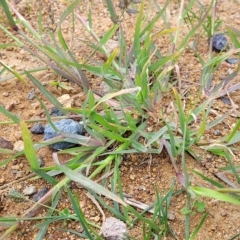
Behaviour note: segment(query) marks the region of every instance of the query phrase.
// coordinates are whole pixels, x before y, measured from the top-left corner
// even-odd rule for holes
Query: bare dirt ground
[[[123,188],[124,192],[133,196],[137,200],[150,205],[156,198],[154,188],[155,183],[162,194],[166,193],[175,177],[174,169],[167,155],[164,151],[161,155],[130,155],[124,156],[120,169]],[[238,206],[209,199],[204,199],[207,211],[210,213],[206,221],[196,239],[229,239],[240,231],[240,215]],[[13,79],[0,83],[0,103],[10,111],[25,120],[44,118],[45,114],[36,99],[30,100],[25,96],[34,88],[36,94],[43,100],[47,107],[51,109],[50,105],[39,91],[29,82],[25,85],[17,80]],[[14,188],[21,192],[29,185],[34,185],[39,190],[50,185],[40,179],[34,180],[29,179],[12,184],[1,190],[0,216],[20,216],[33,205],[32,201],[17,203],[6,197],[9,189]],[[201,64],[190,50],[184,53],[179,62],[179,67],[182,81],[185,87],[190,89],[189,94],[189,102],[199,91],[199,79],[201,71]],[[42,66],[40,62],[23,50],[10,46],[7,50],[0,50],[0,59],[18,70],[31,69]],[[23,157],[19,157],[0,169],[0,187],[12,182],[31,173],[27,160]],[[220,30],[224,33],[226,24],[239,29],[240,19],[240,4],[229,0],[219,0],[218,5],[217,15],[224,23]],[[202,162],[198,162],[187,155],[187,164],[189,169],[195,168],[206,176],[218,180],[214,175],[219,168],[228,165],[225,159],[208,153]],[[80,107],[84,96],[73,97],[83,91],[71,83],[65,82],[72,90],[64,90],[48,85],[51,80],[61,80],[48,69],[34,75],[57,97],[67,93],[74,99],[73,106]],[[170,210],[173,216],[170,225],[178,239],[184,239],[184,216],[180,210],[185,207],[186,199],[186,194],[180,194],[173,197]],[[101,36],[112,25],[104,1],[93,0],[92,11],[94,30]],[[101,226],[102,215],[93,203],[86,195],[86,191],[73,186],[79,194],[80,204],[87,219]],[[19,0],[12,4],[35,26],[39,8],[39,1],[33,2],[26,0]],[[50,9],[54,13],[56,22],[58,17],[67,6],[61,1],[44,0],[44,18],[49,20],[46,24],[46,30],[54,26],[49,19]],[[0,137],[8,140],[15,146],[18,141],[21,145],[22,139],[21,132],[18,126],[13,124],[0,125]],[[25,221],[18,230],[13,233],[9,239],[35,239],[38,229],[33,227],[37,222]],[[87,35],[81,28],[77,28],[72,43],[72,47],[79,57],[79,61],[90,55],[90,50],[80,41]],[[81,239],[72,234],[57,230],[65,225],[63,221],[50,225],[45,239]],[[228,117],[223,123],[205,134],[206,138],[217,138],[216,130],[223,136],[230,131],[233,124],[238,120],[234,117]],[[129,46],[132,40],[136,15],[127,15],[123,16],[123,24]],[[179,7],[178,1],[172,1],[168,8],[168,17],[172,27],[176,25],[177,16]],[[213,80],[217,83],[238,66],[225,63],[221,67]],[[46,167],[54,164],[52,157],[52,150],[46,147],[37,151],[38,156],[42,158]],[[207,58],[208,54],[208,40],[206,35],[200,34],[197,51]],[[213,109],[220,115],[233,108],[220,100],[215,100]],[[159,37],[158,45],[162,52],[168,53],[169,48],[169,37]],[[140,225],[128,230],[132,239],[142,239],[142,228]],[[191,217],[191,231],[196,228],[203,214],[195,212]],[[71,208],[69,200],[63,191],[58,209]],[[87,18],[89,2],[84,0],[78,11],[83,17]],[[68,221],[65,227],[79,232],[83,230],[78,222]],[[191,174],[191,181],[199,186],[212,187],[195,175]],[[102,80],[88,75],[91,80],[92,87],[97,90]],[[240,103],[239,92],[231,94],[232,99],[238,108]],[[66,35],[72,36],[72,28],[64,22],[63,28]],[[43,140],[43,135],[32,135],[32,141],[37,142]],[[0,31],[0,43],[7,43],[9,39]],[[167,99],[158,106],[167,109],[169,103]],[[5,115],[0,114],[0,121],[10,121]],[[236,151],[236,165],[240,162],[240,153]],[[7,227],[0,227],[0,235],[5,231]],[[152,119],[152,126],[157,129],[158,125]],[[43,209],[38,216],[43,216],[47,212]],[[164,27],[161,22],[156,26],[160,29]],[[181,30],[182,35],[186,34],[187,28]],[[5,160],[8,156],[0,156],[1,161]],[[152,6],[152,16],[157,12]],[[176,190],[182,188],[176,182]],[[158,0],[162,7],[165,1]],[[210,1],[201,1],[208,6]],[[177,165],[181,170],[181,160]],[[104,61],[100,58],[96,57],[98,61]],[[68,159],[59,159],[64,162]],[[110,215],[106,210],[105,215]],[[240,76],[235,79],[239,80]],[[171,239],[170,235],[167,239]]]

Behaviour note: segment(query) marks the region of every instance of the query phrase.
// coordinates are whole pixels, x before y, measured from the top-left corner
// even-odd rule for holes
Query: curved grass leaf
[[[108,190],[102,186],[96,183],[88,178],[84,176],[80,173],[74,171],[62,165],[60,165],[59,168],[64,172],[67,177],[73,181],[80,183],[83,187],[88,188],[100,195],[104,195],[106,197],[123,205],[123,206],[127,206],[127,205],[124,201]]]
[[[17,72],[13,69],[5,64],[4,62],[0,60],[0,64],[4,67],[10,72],[19,80],[25,84],[27,84],[27,83],[23,77]]]
[[[220,193],[220,192],[216,190],[212,190],[207,188],[201,187],[191,187],[190,189],[198,195],[211,198],[217,199],[221,201],[227,202],[235,204],[240,205],[240,201],[236,200],[238,199],[233,198],[226,194]]]
[[[8,6],[6,0],[2,0],[1,3],[1,4],[6,15],[10,24],[11,28],[16,31],[18,30],[18,27],[17,27],[15,22],[10,11]]]
[[[20,122],[20,121],[19,117],[18,117],[5,109],[4,107],[0,105],[0,112],[2,113],[9,118],[15,123],[19,124]]]
[[[73,196],[70,190],[66,185],[65,187],[68,193],[68,195],[70,198],[70,200],[72,204],[74,210],[85,232],[85,233],[88,237],[88,239],[93,240],[94,240],[93,236],[92,235],[89,231],[90,229],[88,225],[86,220],[85,219],[84,215],[79,205],[79,201],[77,195],[75,195],[75,199]]]
[[[208,215],[208,212],[206,212],[203,216],[200,222],[194,231],[191,235],[189,240],[193,240],[196,236],[201,228],[206,219]]]

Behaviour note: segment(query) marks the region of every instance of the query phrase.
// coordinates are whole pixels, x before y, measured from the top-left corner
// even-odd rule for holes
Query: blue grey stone
[[[55,107],[53,107],[50,112],[50,115],[53,116],[63,116],[64,115],[60,110]]]
[[[31,130],[30,128],[31,133],[36,134],[43,134],[44,133],[44,129],[45,129],[43,125],[41,124],[43,123],[38,122],[40,123],[35,123],[31,128]]]
[[[26,98],[30,100],[33,100],[35,97],[35,92],[33,88],[27,95]]]
[[[230,58],[226,59],[226,62],[230,64],[236,64],[240,62],[240,60],[236,58]]]
[[[230,102],[229,98],[225,97],[221,97],[220,100],[226,104],[229,105],[231,105],[231,100]]]
[[[217,51],[218,52],[219,52],[226,49],[228,42],[226,37],[221,33],[214,35],[212,40],[213,50]]]
[[[54,123],[54,124],[59,131],[67,133],[83,135],[84,131],[84,126],[79,123],[71,119],[63,119],[59,121]],[[45,128],[44,135],[44,140],[48,140],[53,138],[59,135],[52,127],[50,124],[47,124]],[[59,143],[55,143],[49,146],[53,149],[56,150],[71,148],[69,147],[73,147],[77,144],[66,142],[61,142]]]

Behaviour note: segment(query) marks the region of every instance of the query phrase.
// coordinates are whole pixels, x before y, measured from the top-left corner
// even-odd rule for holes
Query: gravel
[[[78,122],[71,119],[63,119],[59,121],[54,123],[54,124],[59,131],[67,133],[83,135],[84,133],[84,126],[79,123]],[[52,127],[50,124],[47,124],[45,128],[44,135],[44,140],[48,140],[53,138],[59,135]],[[53,149],[56,150],[60,150],[65,149],[76,146],[76,144],[67,142],[61,142],[59,143],[55,143],[49,146]]]
[[[30,128],[31,133],[36,134],[43,134],[45,129],[43,125],[41,124],[43,123],[38,122],[40,123],[35,123],[31,128],[31,130]]]
[[[55,107],[53,107],[50,112],[50,115],[53,116],[63,116],[64,115],[60,110]]]

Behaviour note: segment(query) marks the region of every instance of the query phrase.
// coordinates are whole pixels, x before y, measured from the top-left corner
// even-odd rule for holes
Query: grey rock
[[[100,91],[102,95],[106,95],[106,94],[110,93],[110,89],[109,85],[105,82],[103,82],[105,81],[101,82],[100,87]]]
[[[228,99],[230,98],[222,97],[219,99],[226,104],[229,105],[231,105],[231,101]]]
[[[10,149],[12,150],[13,148],[13,144],[9,141],[1,137],[0,138],[0,146],[1,148]]]
[[[37,192],[37,190],[35,186],[31,185],[28,187],[27,187],[23,190],[23,194],[26,196],[28,196],[32,195]]]
[[[60,110],[55,107],[53,107],[50,112],[50,115],[53,116],[63,116],[64,115]]]
[[[214,130],[213,132],[215,136],[221,136],[221,132],[218,130]]]
[[[35,98],[35,93],[33,88],[26,96],[27,99],[32,100]]]
[[[128,239],[126,236],[127,232],[127,228],[125,223],[113,217],[111,217],[106,219],[101,228],[102,235],[104,236],[106,240],[119,240]]]
[[[79,123],[71,119],[63,119],[59,121],[54,123],[54,124],[59,131],[67,133],[83,135],[84,131],[84,126]],[[53,138],[59,135],[52,127],[50,124],[47,124],[45,128],[44,135],[44,140],[48,140]],[[77,144],[66,142],[62,142],[58,143],[55,143],[49,146],[54,150],[65,149],[75,146]]]
[[[227,38],[223,35],[225,34],[219,33],[215,35],[214,35],[212,40],[213,50],[217,51],[218,52],[219,52],[226,49],[228,43]]]
[[[31,130],[30,128],[31,133],[36,134],[43,134],[44,133],[44,129],[45,129],[43,125],[41,124],[43,123],[38,122],[40,123],[35,123],[31,128]]]
[[[230,58],[226,59],[226,62],[230,64],[236,64],[240,62],[240,59],[234,58]]]
[[[33,197],[33,200],[36,202],[40,200],[49,190],[49,189],[45,187],[43,188],[36,193]]]

